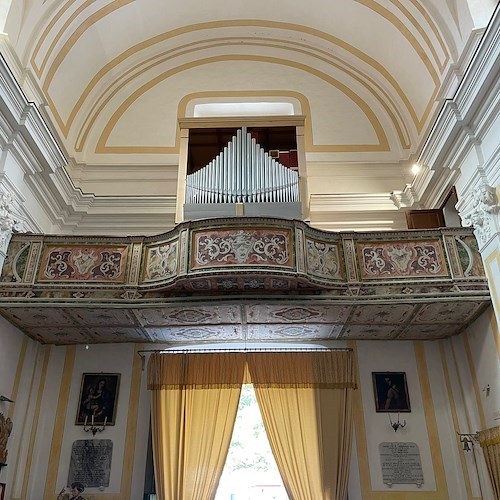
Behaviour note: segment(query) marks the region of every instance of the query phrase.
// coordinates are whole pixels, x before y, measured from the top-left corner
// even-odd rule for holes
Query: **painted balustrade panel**
[[[480,255],[472,232],[467,229],[455,229],[377,233],[330,233],[317,230],[299,221],[261,218],[230,218],[184,223],[168,233],[151,237],[108,238],[17,234],[12,237],[2,273],[0,297],[62,296],[78,299],[89,298],[137,300],[162,297],[166,293],[172,297],[184,289],[193,292],[217,291],[222,292],[247,291],[328,290],[330,294],[342,296],[413,293],[427,293],[421,279],[428,279],[445,292],[453,286],[469,290],[486,291],[487,286]],[[373,287],[383,283],[386,288],[378,292]],[[69,284],[74,285],[74,291],[68,295]]]
[[[191,270],[224,267],[254,266],[256,270],[262,267],[276,267],[294,269],[294,262],[292,246],[292,229],[260,228],[253,229],[245,228],[223,228],[225,229],[207,231],[201,230],[193,231],[192,238]]]
[[[39,282],[50,281],[70,281],[75,282],[82,281],[124,283],[127,263],[128,246],[122,245],[56,245],[48,244],[44,246],[38,278]]]
[[[447,277],[449,274],[445,259],[441,240],[434,239],[432,240],[409,241],[401,240],[375,241],[357,241],[357,247],[362,279],[373,279],[422,278]]]

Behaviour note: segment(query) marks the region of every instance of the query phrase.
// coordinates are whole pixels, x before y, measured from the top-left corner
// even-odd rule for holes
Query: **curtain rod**
[[[197,353],[220,352],[264,352],[268,351],[273,352],[283,352],[281,351],[290,352],[318,352],[341,351],[352,351],[352,348],[270,348],[237,347],[233,348],[211,348],[189,349],[158,349],[140,350],[136,352],[141,356],[145,353],[151,353],[155,352],[166,353]]]
[[[146,358],[144,353],[152,353],[156,352],[163,353],[172,353],[177,354],[198,353],[223,352],[316,352],[353,351],[353,348],[275,348],[269,347],[271,348],[234,347],[236,348],[225,348],[221,349],[215,348],[187,349],[156,349],[138,350],[137,353],[141,358],[142,364],[142,371],[144,371]]]

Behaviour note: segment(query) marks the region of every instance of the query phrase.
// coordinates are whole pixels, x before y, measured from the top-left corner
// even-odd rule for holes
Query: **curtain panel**
[[[227,455],[235,419],[242,384],[251,381],[254,387],[268,437],[287,491],[291,500],[342,500],[346,495],[352,436],[352,391],[356,386],[353,352],[347,351],[155,353],[151,356],[148,367],[148,387],[152,392],[152,427],[154,462],[158,496],[160,500],[208,500],[214,498]]]
[[[495,499],[500,500],[500,426],[495,427],[478,432],[478,436],[480,445],[483,450],[483,452],[490,477],[495,498]]]

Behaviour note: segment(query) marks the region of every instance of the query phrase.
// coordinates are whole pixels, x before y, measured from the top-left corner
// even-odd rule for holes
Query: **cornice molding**
[[[12,167],[2,173],[0,183],[7,192],[13,192],[12,187],[16,186],[14,193],[18,215],[28,230],[88,234],[100,228],[107,234],[151,234],[168,230],[174,226],[175,196],[131,196],[127,197],[99,196],[89,193],[85,193],[74,185],[66,170],[67,161],[65,152],[61,149],[35,103],[28,101],[16,78],[16,73],[20,79],[24,73],[16,66],[17,71],[12,71],[6,61],[20,65],[8,50],[9,57],[4,58],[5,48],[8,44],[4,37],[0,39],[0,115],[0,143],[3,150],[12,153],[20,172],[12,172]],[[20,186],[13,180],[20,174],[25,182]],[[41,212],[49,222],[41,222]]]
[[[453,98],[446,100],[441,110],[418,159],[418,163],[424,165],[433,170],[438,170],[442,168],[453,168],[453,164],[450,164],[458,144],[462,144],[464,139],[470,138],[470,131],[475,132],[474,119],[480,109],[484,107],[486,100],[495,98],[494,83],[499,81],[500,71],[500,8],[497,7],[494,15],[481,40],[476,52],[465,73],[460,84],[457,89]],[[472,147],[473,143],[469,140],[468,147]]]

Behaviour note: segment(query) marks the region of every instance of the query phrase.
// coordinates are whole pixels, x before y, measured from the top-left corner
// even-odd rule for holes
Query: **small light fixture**
[[[415,175],[417,175],[420,171],[420,165],[416,163],[414,163],[411,168],[411,172]]]
[[[403,422],[400,421],[400,416],[398,411],[398,420],[393,422],[391,418],[390,413],[387,415],[389,415],[390,425],[396,433],[399,428],[403,428],[407,425],[406,420],[403,420]]]
[[[459,433],[457,432],[458,435],[463,448],[463,450],[467,452],[471,450],[475,442],[478,442],[478,437],[477,433],[471,434],[473,433]]]
[[[88,416],[85,417],[85,421],[84,423],[83,430],[86,432],[91,432],[93,436],[95,436],[97,432],[102,432],[105,430],[107,422],[107,416],[106,416],[102,425],[98,426],[95,422],[94,415],[92,415],[90,425],[88,425]]]
[[[85,350],[89,350],[89,344],[86,344],[85,346]]]

